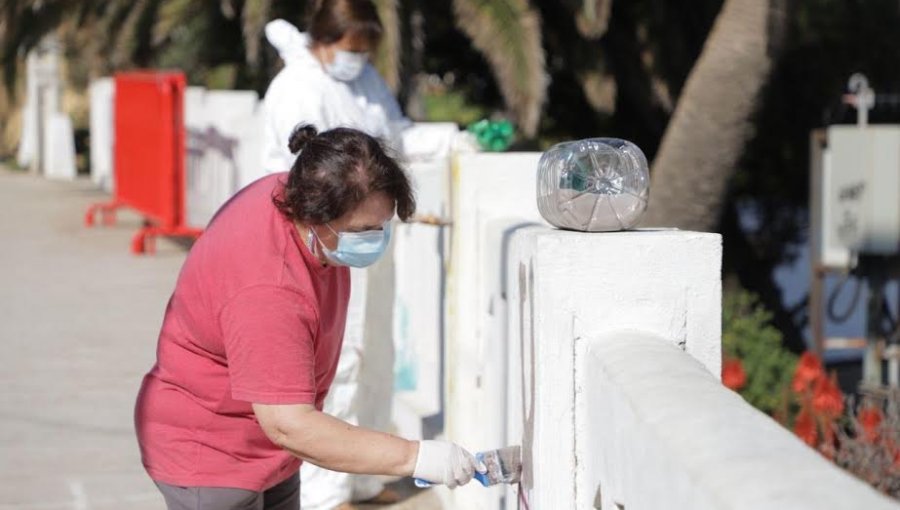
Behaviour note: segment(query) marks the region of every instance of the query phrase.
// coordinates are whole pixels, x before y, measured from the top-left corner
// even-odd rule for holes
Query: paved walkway
[[[136,216],[123,214],[115,227],[87,229],[81,223],[88,204],[107,198],[87,182],[55,183],[0,169],[0,386],[0,509],[162,509],[163,501],[141,467],[132,425],[133,402],[142,376],[154,362],[157,333],[168,298],[185,255],[182,248],[166,242],[159,242],[157,256],[137,258],[129,253],[130,237],[140,223]]]
[[[184,248],[163,240],[157,243],[157,255],[139,257],[129,254],[130,238],[141,223],[136,215],[121,212],[117,226],[86,229],[81,221],[89,204],[108,198],[84,180],[73,183],[51,182],[0,168],[0,509],[144,510],[165,508],[161,497],[141,467],[132,421],[133,402],[142,377],[155,360],[156,338],[166,304],[186,252]],[[393,508],[411,510],[440,507],[433,492],[425,491]]]

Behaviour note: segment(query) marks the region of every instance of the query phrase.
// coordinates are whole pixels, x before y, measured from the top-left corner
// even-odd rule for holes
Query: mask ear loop
[[[307,226],[308,230],[307,239],[307,246],[315,257],[319,258],[321,254],[321,247],[322,241],[312,226]],[[314,240],[319,242],[314,242]]]
[[[339,239],[340,238],[340,234],[333,229],[330,225],[329,223],[325,223],[325,225],[335,236],[335,237]],[[321,238],[320,241],[321,243]]]

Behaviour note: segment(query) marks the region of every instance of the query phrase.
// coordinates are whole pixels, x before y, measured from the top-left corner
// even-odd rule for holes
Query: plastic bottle
[[[647,206],[649,198],[649,171],[646,157],[638,147],[629,141],[615,138],[594,138],[557,144],[544,153],[539,163],[538,173],[537,198],[539,211],[548,222],[560,228],[590,232],[615,231],[632,228],[638,223]]]

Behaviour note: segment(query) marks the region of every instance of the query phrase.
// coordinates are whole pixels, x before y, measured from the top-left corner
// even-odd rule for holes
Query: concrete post
[[[507,495],[507,508],[516,508],[516,498],[526,498],[531,509],[558,508],[592,508],[596,494],[591,491],[579,493],[576,487],[586,474],[578,456],[586,454],[577,447],[591,429],[590,423],[578,423],[576,396],[584,390],[577,360],[585,339],[620,330],[637,330],[666,339],[696,359],[716,379],[720,374],[721,306],[721,238],[715,234],[673,231],[645,231],[596,234],[587,234],[532,227],[514,234],[508,263],[509,352],[509,438],[521,438],[525,465],[521,496],[512,491]],[[653,364],[652,358],[641,362]]]

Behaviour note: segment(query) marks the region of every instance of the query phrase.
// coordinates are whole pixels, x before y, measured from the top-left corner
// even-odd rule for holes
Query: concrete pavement
[[[156,338],[167,300],[187,251],[162,240],[156,256],[138,257],[129,254],[130,237],[140,224],[137,215],[123,213],[117,226],[86,229],[81,222],[88,204],[108,198],[87,182],[66,183],[50,182],[0,168],[0,366],[0,509],[163,509],[162,499],[141,467],[132,424],[133,403],[142,376],[154,362]]]

